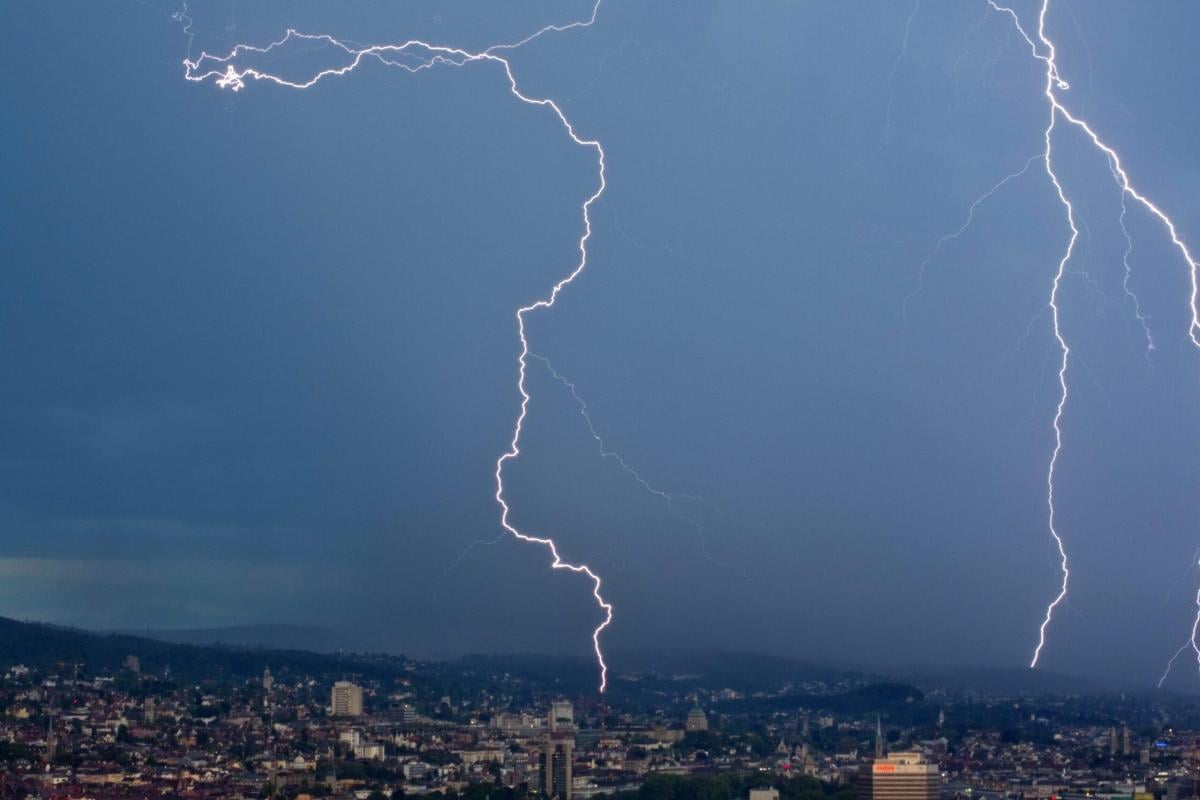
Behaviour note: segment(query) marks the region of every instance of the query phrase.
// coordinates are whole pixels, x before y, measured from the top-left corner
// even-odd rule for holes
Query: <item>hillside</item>
[[[404,658],[331,655],[291,649],[253,649],[211,645],[205,646],[172,643],[126,634],[97,634],[76,629],[19,621],[0,617],[0,666],[20,663],[32,667],[43,667],[61,663],[82,663],[94,672],[118,671],[128,655],[138,656],[143,672],[160,673],[169,668],[172,674],[182,679],[220,678],[245,678],[260,674],[268,666],[275,672],[291,670],[310,675],[337,675],[350,673],[379,676],[391,675],[403,668]]]

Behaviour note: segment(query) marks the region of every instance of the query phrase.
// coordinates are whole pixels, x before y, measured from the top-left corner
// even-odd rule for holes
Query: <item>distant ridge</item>
[[[1008,695],[1038,695],[1093,694],[1119,691],[1128,687],[1115,682],[1082,677],[1019,666],[922,666],[895,671],[898,676],[922,688],[938,688],[953,691],[975,691],[987,694]]]
[[[713,651],[681,651],[683,652],[653,654],[642,652],[616,653],[612,659],[617,670],[634,673],[649,672],[664,675],[692,673],[703,676],[708,682],[734,684],[747,687],[771,688],[787,682],[800,683],[811,681],[832,682],[849,679],[859,680],[869,676],[865,672],[772,655],[743,652]]]
[[[274,673],[293,669],[304,674],[334,676],[355,674],[391,678],[407,663],[402,655],[365,655],[370,648],[351,640],[360,634],[343,634],[318,627],[290,625],[254,625],[214,628],[133,632],[96,632],[0,617],[0,667],[20,663],[34,668],[84,662],[92,671],[120,671],[127,655],[138,656],[143,672],[162,673],[168,666],[174,677],[190,680],[255,677],[268,665]],[[741,691],[776,691],[791,683],[784,695],[771,695],[785,704],[803,699],[809,682],[843,685],[842,703],[848,708],[880,701],[870,694],[897,682],[921,691],[975,692],[992,696],[1151,693],[1153,688],[1015,667],[925,665],[868,672],[761,654],[728,652],[618,653],[609,653],[615,692],[634,684],[645,686],[656,681],[736,688]],[[482,674],[490,669],[509,671],[545,685],[589,691],[595,679],[595,662],[589,657],[533,654],[479,655],[436,661],[444,673]],[[896,690],[906,697],[913,692],[901,686]],[[893,705],[897,698],[882,698]]]
[[[377,649],[367,645],[365,637],[344,633],[321,627],[284,624],[261,624],[253,625],[184,629],[157,629],[117,631],[118,634],[139,636],[170,643],[196,645],[223,645],[244,648],[257,648],[303,650],[319,653],[334,653]]]
[[[162,672],[169,669],[172,675],[185,679],[246,678],[258,675],[268,666],[274,671],[294,670],[311,675],[339,675],[351,673],[388,677],[403,668],[404,657],[381,658],[362,655],[337,655],[282,648],[243,648],[228,646],[173,643],[123,633],[95,633],[72,628],[0,618],[0,665],[23,664],[30,667],[44,668],[73,663],[82,663],[92,670],[115,672],[121,670],[128,655],[138,657],[143,672]]]

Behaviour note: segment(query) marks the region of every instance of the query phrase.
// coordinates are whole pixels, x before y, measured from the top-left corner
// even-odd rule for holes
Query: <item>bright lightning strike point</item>
[[[1063,445],[1062,419],[1069,396],[1067,377],[1071,351],[1062,333],[1058,300],[1066,265],[1072,256],[1079,236],[1073,206],[1054,169],[1052,143],[1054,130],[1060,118],[1081,131],[1106,158],[1110,172],[1122,193],[1121,225],[1127,239],[1124,261],[1126,272],[1125,290],[1134,299],[1136,312],[1145,329],[1149,350],[1154,347],[1147,323],[1136,300],[1128,288],[1128,258],[1132,245],[1124,226],[1125,196],[1131,197],[1165,226],[1172,242],[1187,263],[1191,288],[1189,302],[1191,314],[1188,335],[1194,345],[1200,348],[1200,321],[1198,272],[1200,267],[1180,236],[1172,219],[1156,205],[1134,187],[1116,150],[1104,142],[1086,121],[1072,114],[1061,102],[1058,93],[1069,91],[1069,85],[1061,76],[1057,67],[1055,43],[1046,34],[1046,19],[1050,0],[1042,0],[1035,41],[1025,30],[1018,15],[1013,9],[988,0],[989,7],[1010,16],[1017,30],[1028,45],[1034,58],[1046,64],[1044,95],[1049,105],[1050,119],[1044,131],[1045,146],[1042,156],[1047,174],[1065,210],[1071,234],[1055,275],[1049,300],[1054,335],[1062,354],[1058,374],[1060,393],[1053,421],[1054,445],[1047,473],[1047,495],[1049,531],[1059,553],[1062,577],[1059,592],[1047,607],[1030,664],[1031,668],[1036,667],[1046,643],[1046,634],[1056,609],[1066,599],[1070,574],[1064,542],[1056,527],[1055,476]]]
[[[326,77],[347,75],[367,59],[415,73],[440,65],[460,67],[470,63],[485,62],[499,65],[506,77],[511,95],[524,104],[550,109],[574,144],[595,152],[597,163],[597,187],[580,205],[584,230],[578,241],[578,260],[572,270],[552,286],[546,295],[518,308],[515,313],[519,341],[517,389],[521,399],[508,449],[495,460],[495,499],[501,510],[500,523],[504,530],[518,540],[543,546],[551,553],[551,568],[584,575],[592,582],[592,595],[605,617],[592,632],[593,647],[600,670],[599,692],[603,693],[607,686],[607,668],[599,638],[613,620],[613,606],[602,596],[602,580],[586,563],[573,563],[563,559],[553,538],[528,535],[510,522],[510,507],[505,497],[504,470],[506,463],[519,457],[521,437],[531,397],[525,385],[530,351],[526,330],[526,316],[536,311],[553,307],[562,291],[584,271],[588,263],[588,243],[592,235],[591,208],[606,189],[605,152],[599,140],[581,138],[560,106],[553,99],[528,96],[521,91],[510,61],[497,53],[517,49],[547,33],[589,27],[594,23],[602,0],[595,0],[589,18],[561,25],[547,25],[514,43],[496,45],[476,52],[414,40],[391,44],[355,47],[328,34],[304,34],[290,28],[282,38],[264,47],[238,43],[226,56],[215,56],[202,52],[200,57],[184,59],[185,79],[195,82],[214,81],[218,87],[238,92],[250,81],[263,81],[294,89],[308,89]],[[323,69],[304,80],[288,79],[260,67],[236,65],[237,58],[257,59],[267,56],[294,41],[315,42],[342,52],[347,60],[342,65]]]

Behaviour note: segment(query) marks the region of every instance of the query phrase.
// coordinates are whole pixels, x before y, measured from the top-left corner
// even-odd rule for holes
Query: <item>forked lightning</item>
[[[521,437],[530,399],[526,379],[530,351],[526,333],[526,318],[529,313],[554,306],[560,293],[584,271],[588,262],[588,242],[592,233],[591,208],[605,191],[605,152],[599,141],[581,137],[555,100],[529,96],[521,91],[510,61],[500,53],[515,50],[547,33],[589,27],[595,22],[601,0],[596,0],[588,18],[560,25],[548,25],[514,43],[495,45],[479,52],[413,40],[400,43],[357,47],[339,40],[328,34],[304,34],[290,28],[282,38],[262,48],[240,43],[222,57],[202,53],[197,57],[184,59],[185,79],[196,82],[213,81],[219,88],[241,91],[249,81],[263,81],[294,89],[308,89],[325,78],[347,75],[369,59],[413,73],[442,65],[460,67],[474,63],[495,64],[504,72],[512,96],[524,104],[550,109],[574,144],[594,151],[597,159],[597,186],[580,205],[584,229],[578,241],[579,259],[571,271],[551,287],[546,295],[518,308],[515,312],[519,342],[517,389],[521,399],[508,450],[500,455],[495,464],[496,501],[501,509],[500,522],[504,530],[519,540],[544,546],[552,557],[551,568],[585,575],[592,583],[592,594],[604,617],[591,634],[600,673],[599,691],[607,688],[607,669],[599,637],[613,620],[613,606],[602,596],[602,580],[586,563],[572,563],[563,558],[554,539],[524,533],[510,521],[510,507],[505,497],[504,464],[519,457]],[[239,61],[262,61],[267,56],[297,41],[328,47],[345,55],[345,64],[323,69],[303,80],[288,79],[253,64],[239,65]],[[185,9],[180,19],[191,25]]]

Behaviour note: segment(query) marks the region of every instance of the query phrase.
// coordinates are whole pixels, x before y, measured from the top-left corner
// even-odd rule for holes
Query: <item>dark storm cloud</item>
[[[0,613],[113,627],[284,622],[355,625],[406,651],[587,649],[596,611],[583,580],[547,571],[543,552],[509,542],[477,547],[447,573],[469,543],[498,536],[492,473],[517,411],[514,312],[570,269],[596,164],[545,112],[513,102],[495,65],[406,75],[377,66],[302,93],[254,84],[236,95],[181,79],[186,40],[166,5],[84,6],[13,4],[0,37],[5,115],[0,125],[0,370]],[[560,536],[567,554],[596,562],[617,608],[612,648],[689,647],[698,642],[842,661],[1024,663],[1058,579],[1045,525],[1044,481],[1055,393],[1044,304],[1068,229],[1039,165],[980,206],[970,231],[941,250],[905,317],[901,310],[936,239],[961,225],[969,203],[1039,150],[1046,115],[1037,62],[987,4],[923,3],[899,63],[907,4],[606,4],[594,28],[549,38],[513,59],[524,86],[562,99],[581,133],[605,142],[611,186],[595,213],[592,267],[553,312],[530,317],[532,345],[578,386],[604,439],[655,485],[712,501],[695,507],[711,559],[693,529],[599,453],[564,386],[535,368],[524,456],[509,471],[515,520],[532,533]],[[1047,667],[1155,678],[1191,623],[1196,519],[1197,357],[1185,346],[1187,273],[1153,221],[1132,212],[1134,285],[1162,344],[1147,364],[1141,332],[1123,292],[1118,198],[1102,161],[1068,133],[1061,142],[1063,178],[1078,196],[1087,232],[1063,289],[1065,330],[1077,352],[1060,475],[1061,527],[1074,563],[1071,601],[1053,626]],[[1078,26],[1057,2],[1051,18],[1075,101],[1127,156],[1127,167],[1187,233],[1200,231],[1195,109],[1186,103],[1193,7],[1073,4]],[[197,9],[195,48],[224,51],[234,39],[267,43],[292,26],[371,43],[414,36],[477,48],[571,15],[558,6],[307,4],[263,8],[232,3]]]

